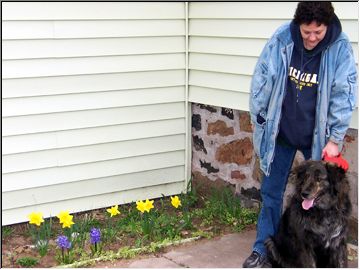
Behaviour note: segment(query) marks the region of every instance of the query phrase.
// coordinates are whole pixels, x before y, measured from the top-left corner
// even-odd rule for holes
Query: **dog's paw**
[[[268,251],[268,256],[270,260],[275,262],[280,263],[280,259],[277,248],[272,238],[271,237],[267,239],[266,239],[264,243],[265,246]]]
[[[275,245],[274,240],[273,242],[272,238],[269,238],[265,240],[264,244],[266,248],[270,251],[274,249]]]

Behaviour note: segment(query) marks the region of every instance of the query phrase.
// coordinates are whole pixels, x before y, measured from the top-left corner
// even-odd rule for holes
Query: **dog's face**
[[[314,208],[327,209],[338,202],[336,197],[339,193],[340,183],[344,177],[344,171],[336,166],[320,161],[306,161],[293,170],[292,174],[296,179],[296,196],[300,197],[302,204],[302,209],[307,210]]]

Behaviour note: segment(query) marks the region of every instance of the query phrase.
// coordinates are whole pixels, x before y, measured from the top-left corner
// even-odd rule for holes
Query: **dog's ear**
[[[304,179],[304,177],[303,177],[305,173],[307,168],[308,168],[308,163],[306,160],[299,165],[293,168],[290,173],[289,176],[289,181],[297,186],[301,185],[301,184]]]
[[[350,186],[344,170],[336,165],[331,163],[325,165],[327,169],[328,175],[328,179],[331,187],[331,191],[334,197],[338,199],[336,204],[338,209],[341,209],[342,213],[346,216],[350,216],[352,207],[350,198],[349,196]]]
[[[349,186],[348,182],[346,178],[346,174],[344,169],[340,167],[333,163],[330,163],[326,162],[326,164],[325,164],[328,176],[328,180],[333,190],[334,194],[342,196],[348,194],[349,190]]]

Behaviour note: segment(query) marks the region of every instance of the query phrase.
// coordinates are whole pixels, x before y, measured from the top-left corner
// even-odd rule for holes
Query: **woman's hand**
[[[339,155],[339,151],[338,144],[335,143],[331,141],[328,141],[328,142],[324,148],[323,147],[322,154],[322,158],[324,157],[325,153],[326,152],[329,157],[337,157]]]

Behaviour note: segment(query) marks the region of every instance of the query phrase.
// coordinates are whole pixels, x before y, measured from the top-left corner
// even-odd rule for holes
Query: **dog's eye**
[[[318,176],[317,178],[316,176],[316,181],[319,182],[325,181],[327,178],[326,176]]]
[[[326,178],[326,174],[325,174],[322,172],[318,170],[316,170],[313,175],[316,180],[318,181],[325,180]]]

